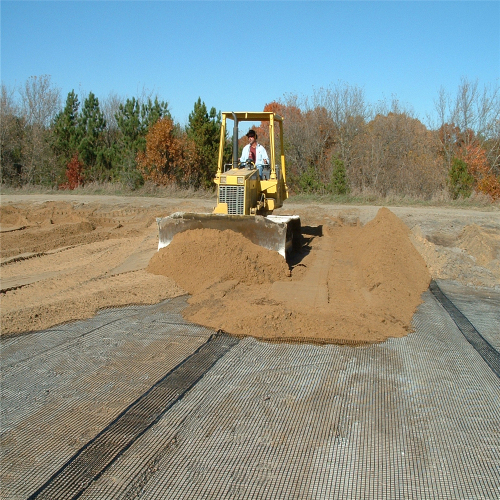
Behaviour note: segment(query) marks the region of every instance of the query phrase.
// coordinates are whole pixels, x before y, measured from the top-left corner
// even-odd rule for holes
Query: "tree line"
[[[284,117],[285,151],[290,189],[295,193],[392,195],[431,198],[447,191],[454,199],[481,192],[495,199],[500,198],[500,91],[498,85],[481,86],[463,78],[454,96],[441,88],[435,100],[435,117],[427,127],[415,115],[412,110],[395,99],[371,104],[366,101],[363,89],[343,82],[314,91],[312,96],[305,97],[289,94],[267,104],[263,111],[274,111]],[[156,184],[201,189],[211,188],[217,165],[221,119],[221,113],[198,98],[185,126],[175,122],[171,115],[167,102],[148,94],[125,99],[112,95],[101,102],[92,92],[80,97],[73,91],[69,92],[62,107],[60,92],[52,83],[49,76],[30,77],[18,90],[1,86],[0,137],[1,183],[8,186],[41,185],[70,189],[91,182],[119,182],[135,190],[147,180]],[[263,123],[255,127],[261,143],[269,149],[269,128]],[[228,137],[224,155],[225,161],[230,161],[231,145]],[[246,142],[242,137],[240,147]]]

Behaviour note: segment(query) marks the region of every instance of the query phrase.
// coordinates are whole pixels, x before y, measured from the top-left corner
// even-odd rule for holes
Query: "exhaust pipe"
[[[234,112],[231,112],[233,116],[234,121],[233,136],[233,147],[232,160],[233,168],[237,168],[238,166],[238,121],[236,116]]]

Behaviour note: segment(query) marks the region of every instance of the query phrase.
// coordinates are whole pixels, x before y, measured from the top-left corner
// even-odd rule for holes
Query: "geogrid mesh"
[[[500,352],[500,289],[496,290],[492,289],[471,288],[452,281],[436,280],[437,284],[454,305],[460,310],[476,329],[479,333],[496,351]]]
[[[482,335],[478,331],[474,326],[450,300],[442,291],[439,287],[436,282],[432,281],[430,285],[430,290],[448,313],[464,336],[486,362],[495,374],[500,378],[500,352],[496,350],[494,346]],[[496,322],[497,325],[500,329],[500,323]]]
[[[235,343],[174,405],[122,452],[78,497],[88,499],[142,498],[147,499],[228,498],[465,499],[498,498],[500,494],[500,380],[463,336],[442,307],[428,291],[414,319],[415,332],[405,337],[362,347],[270,344],[247,338]],[[2,490],[6,498],[27,498],[153,384],[205,345],[213,332],[184,322],[179,313],[185,303],[182,297],[156,306],[108,311],[89,321],[35,334],[36,341],[21,337],[2,343],[2,398]],[[74,498],[60,488],[50,498]],[[68,330],[68,341],[63,343],[60,332]],[[46,351],[36,355],[42,344]]]

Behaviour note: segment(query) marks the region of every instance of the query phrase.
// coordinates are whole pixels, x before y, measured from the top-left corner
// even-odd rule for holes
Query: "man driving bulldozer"
[[[264,177],[263,171],[264,167],[269,165],[269,158],[267,153],[264,147],[257,143],[257,135],[255,130],[251,129],[246,135],[248,138],[249,143],[243,148],[242,154],[240,160],[243,163],[249,160],[258,168],[260,179],[263,179]]]

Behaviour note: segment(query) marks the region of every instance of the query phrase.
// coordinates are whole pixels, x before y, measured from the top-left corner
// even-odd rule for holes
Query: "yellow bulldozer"
[[[211,214],[185,213],[175,213],[167,217],[157,218],[159,233],[159,249],[169,245],[176,233],[198,228],[208,228],[222,230],[228,229],[241,233],[254,243],[279,253],[285,258],[291,249],[300,245],[300,217],[295,215],[273,215],[273,211],[283,206],[284,200],[288,198],[283,136],[283,118],[274,112],[223,112],[222,117],[217,171],[214,181],[217,187],[217,204]],[[259,122],[269,122],[269,164],[260,166],[262,170],[262,177],[259,173],[259,166],[250,161],[240,162],[238,155],[238,125],[242,122]],[[226,128],[227,120],[233,120],[232,163],[224,164],[223,154],[226,141]],[[277,160],[275,140],[279,128],[279,138],[280,158]]]

